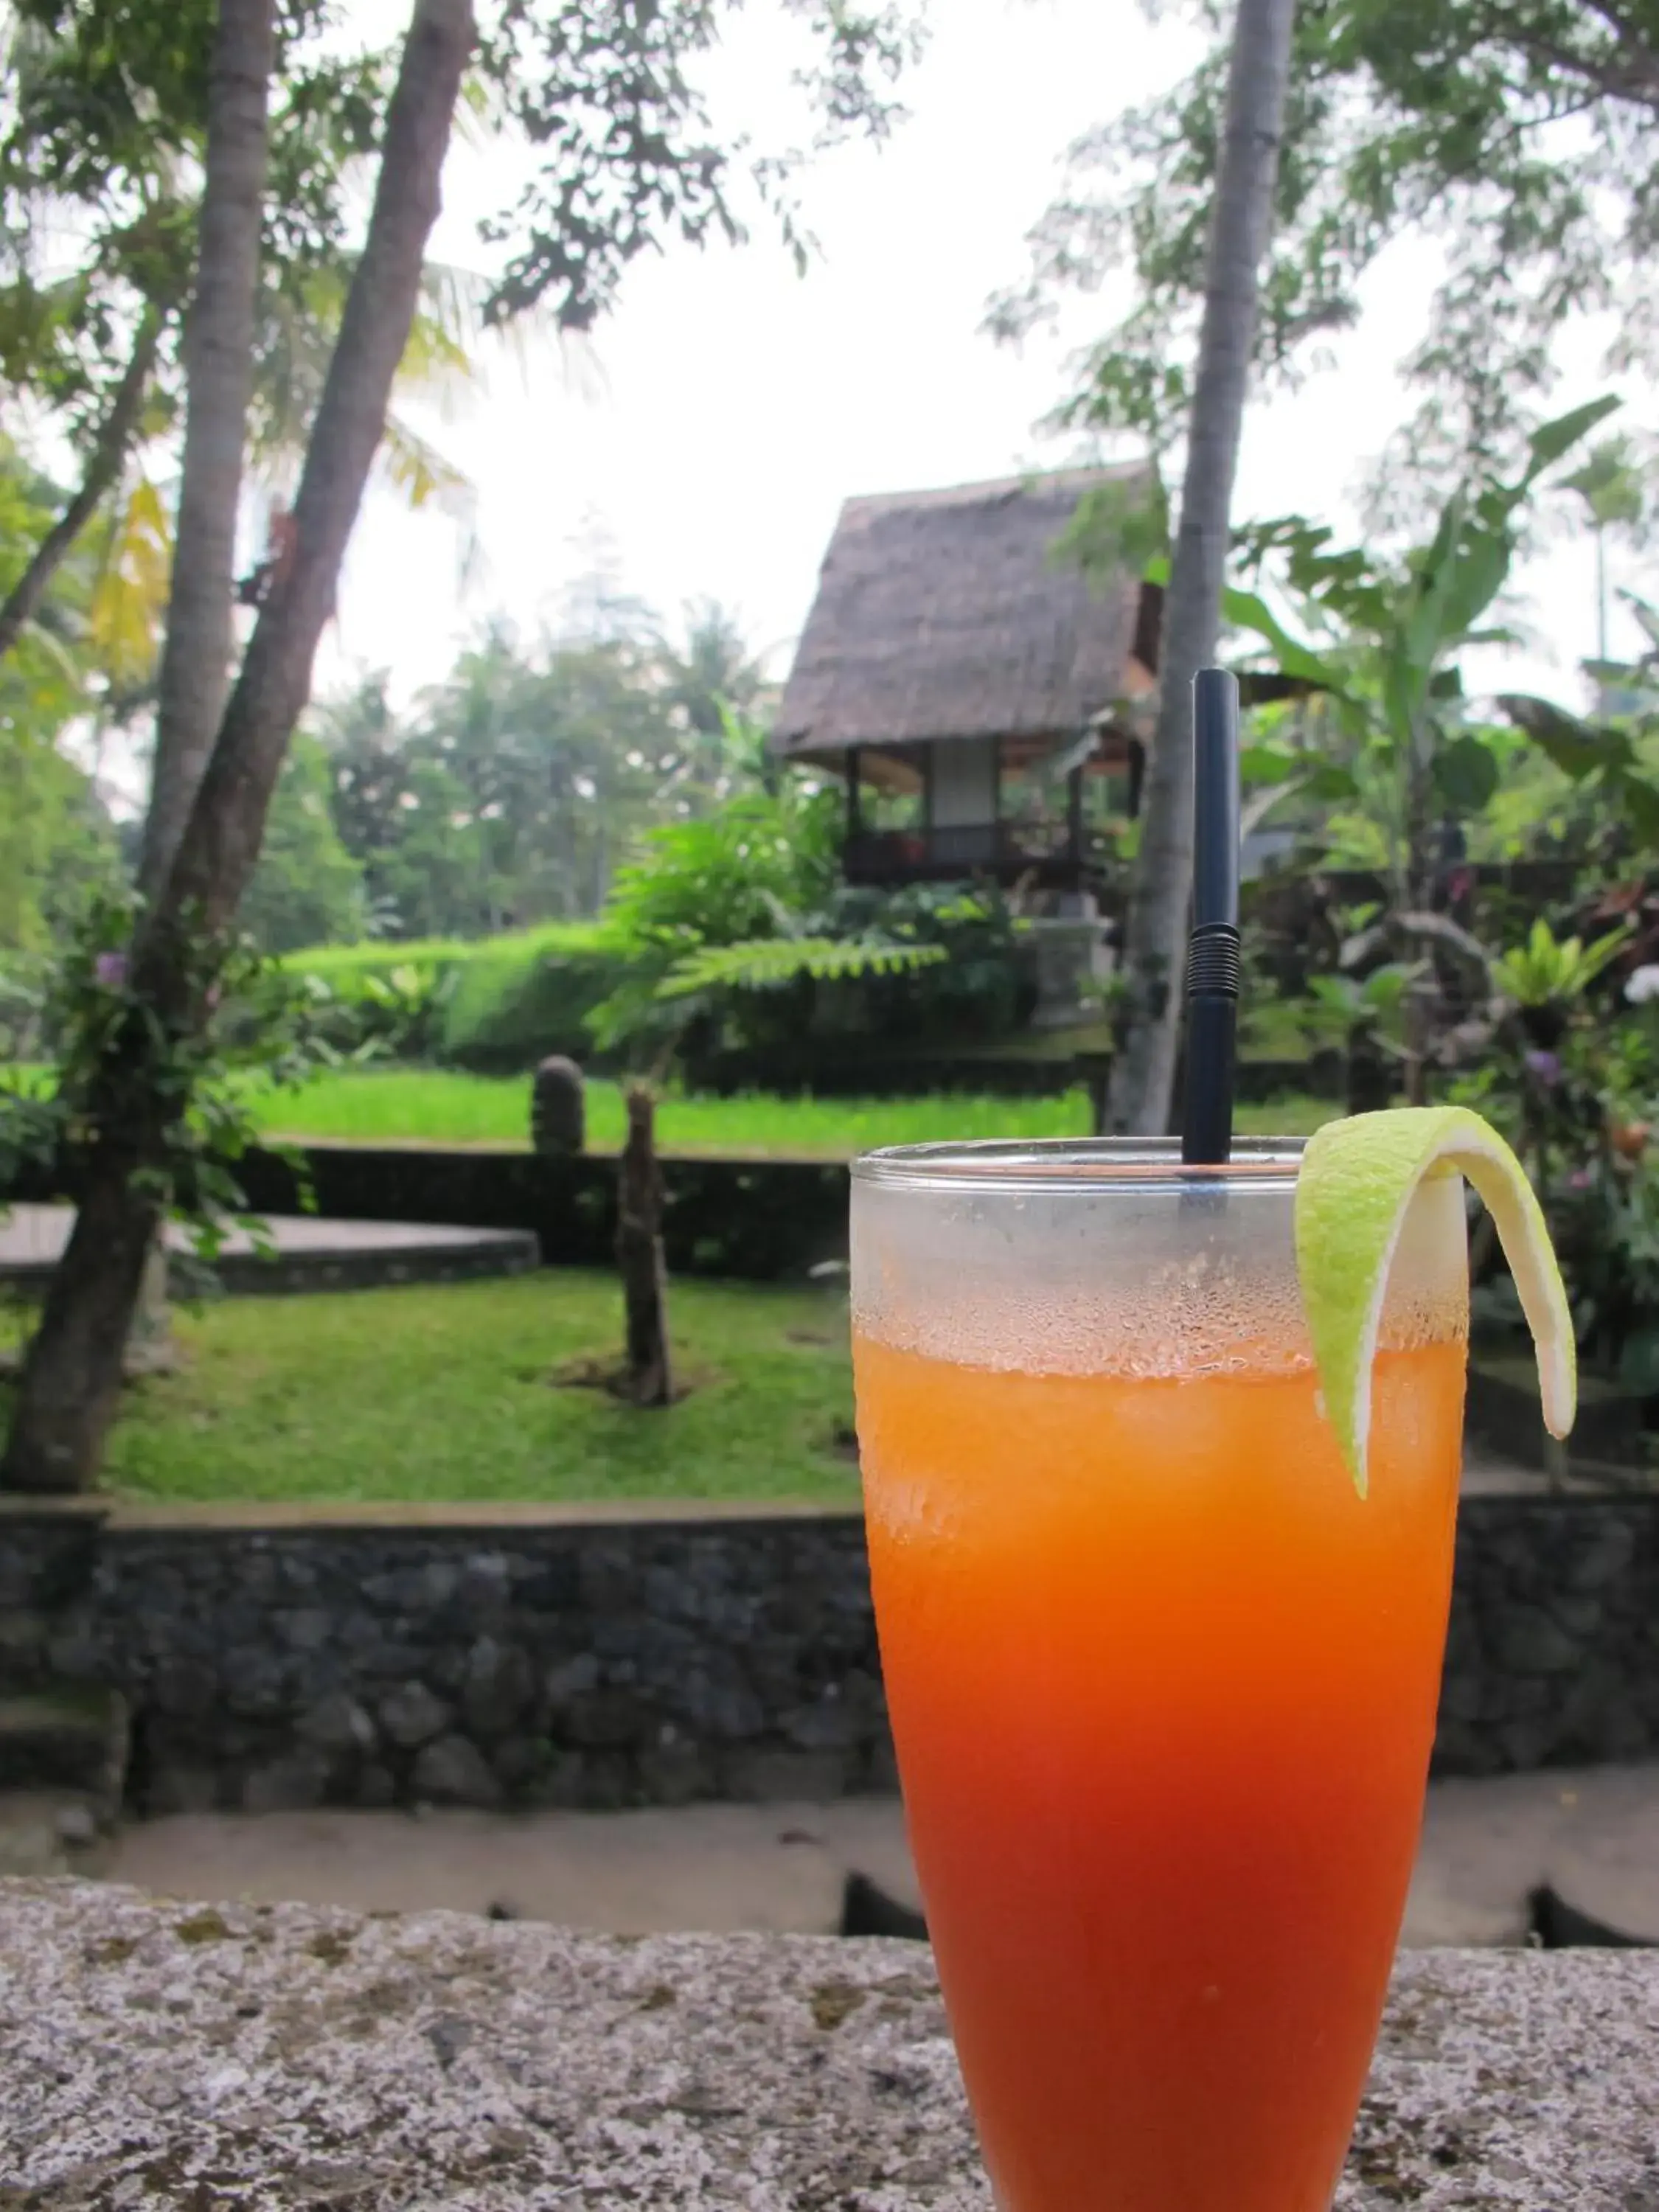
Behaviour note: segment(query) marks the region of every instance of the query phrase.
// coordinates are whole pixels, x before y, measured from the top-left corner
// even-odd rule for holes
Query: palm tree
[[[1178,1042],[1181,975],[1193,871],[1191,686],[1196,671],[1214,659],[1218,635],[1231,506],[1257,308],[1260,266],[1270,237],[1296,0],[1238,0],[1231,47],[1224,127],[1211,219],[1205,294],[1180,513],[1160,643],[1160,701],[1155,741],[1144,792],[1140,837],[1131,877],[1127,934],[1127,1010],[1109,1085],[1108,1127],[1117,1133],[1160,1134],[1168,1127]]]
[[[732,726],[749,724],[770,689],[760,659],[753,653],[737,614],[710,597],[686,607],[684,646],[665,650],[667,702],[684,716],[688,732],[687,779],[714,798],[725,795],[735,766],[731,757]]]
[[[190,40],[159,34],[141,56],[107,51],[84,21],[47,28],[37,10],[9,25],[3,58],[9,112],[0,144],[0,377],[47,406],[55,428],[82,457],[81,477],[0,605],[0,657],[35,616],[66,555],[101,522],[101,625],[120,639],[127,660],[141,638],[153,650],[167,582],[154,590],[154,547],[171,555],[171,495],[165,461],[180,413],[181,351],[194,274],[187,248],[204,131]],[[253,304],[253,379],[248,408],[253,482],[273,505],[289,497],[356,262],[349,253],[286,255],[266,244]],[[433,263],[423,273],[422,301],[398,376],[401,392],[453,400],[474,382],[486,285],[470,274]],[[301,84],[283,123],[289,165],[304,140],[309,185],[343,191],[363,163],[347,116],[352,96],[383,66],[384,58],[367,53],[325,83]],[[382,444],[381,475],[416,507],[437,499],[465,514],[471,489],[463,474],[394,409]],[[100,158],[60,159],[64,115],[100,118]],[[74,264],[64,265],[64,240],[81,242]],[[177,495],[188,507],[192,472],[187,465]],[[175,608],[174,622],[191,630],[190,610]],[[206,665],[228,661],[215,645]]]

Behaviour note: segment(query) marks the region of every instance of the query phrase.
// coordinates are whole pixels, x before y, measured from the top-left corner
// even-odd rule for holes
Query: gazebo
[[[1067,909],[1095,884],[1098,823],[1137,813],[1144,755],[1132,708],[1155,690],[1161,592],[1125,572],[1103,582],[1053,550],[1085,494],[1109,485],[1131,489],[1146,467],[1135,464],[847,501],[842,511],[775,725],[773,746],[785,758],[832,769],[847,785],[846,876],[852,882],[882,884],[982,876],[1060,893]]]

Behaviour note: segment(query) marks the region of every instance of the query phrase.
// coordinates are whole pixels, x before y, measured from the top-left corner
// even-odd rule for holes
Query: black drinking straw
[[[1200,669],[1194,679],[1194,840],[1193,927],[1188,951],[1182,1159],[1188,1164],[1224,1164],[1230,1156],[1234,1101],[1236,1036],[1241,969],[1238,903],[1240,822],[1238,746],[1239,698],[1237,679],[1224,669]]]

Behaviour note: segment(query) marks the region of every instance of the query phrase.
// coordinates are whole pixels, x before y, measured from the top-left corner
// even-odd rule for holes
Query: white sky
[[[633,266],[617,309],[595,332],[588,359],[571,363],[550,338],[532,339],[518,365],[494,356],[484,396],[431,434],[475,483],[482,567],[462,592],[453,525],[374,494],[352,544],[339,614],[319,663],[319,691],[337,688],[360,668],[388,667],[402,696],[444,675],[459,645],[498,610],[530,631],[550,614],[598,529],[613,539],[625,584],[672,622],[687,599],[710,595],[734,608],[781,672],[805,615],[839,503],[848,495],[990,477],[1075,458],[1073,446],[1038,436],[1037,422],[1068,387],[1066,355],[1112,319],[1112,297],[1077,302],[1064,335],[1035,338],[1018,354],[994,346],[979,329],[988,295],[1023,271],[1023,236],[1060,182],[1060,155],[1079,131],[1180,75],[1194,53],[1190,34],[1172,21],[1152,27],[1129,0],[940,0],[931,51],[904,88],[912,116],[884,149],[853,146],[819,163],[805,179],[805,211],[823,251],[804,280],[762,227],[742,251],[676,249]],[[1239,519],[1298,510],[1355,530],[1352,495],[1384,438],[1410,410],[1393,368],[1422,330],[1434,270],[1429,252],[1409,246],[1375,274],[1363,323],[1341,343],[1340,367],[1291,398],[1251,410],[1235,509]],[[1558,545],[1521,575],[1538,644],[1476,672],[1483,680],[1577,696],[1576,662],[1594,650],[1591,554],[1583,542]],[[796,135],[787,83],[795,32],[759,0],[735,22],[710,82],[719,115],[772,142]],[[462,149],[452,159],[434,257],[477,269],[487,265],[475,221],[512,196],[515,157]],[[1563,409],[1604,388],[1587,337],[1559,396]]]

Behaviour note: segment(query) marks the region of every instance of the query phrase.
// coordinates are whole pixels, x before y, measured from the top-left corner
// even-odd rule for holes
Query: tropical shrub
[[[878,1055],[937,1044],[969,1045],[1004,1035],[1028,1016],[1036,994],[1019,957],[1018,923],[999,892],[951,886],[918,886],[889,893],[837,884],[820,907],[796,914],[775,905],[766,932],[730,945],[677,941],[637,965],[625,988],[596,1012],[594,1030],[601,1045],[642,1059],[676,1054],[692,1084],[804,1085],[849,1052]]]
[[[704,816],[659,827],[646,834],[641,857],[619,871],[603,918],[610,933],[625,951],[641,963],[671,961],[700,945],[732,945],[784,933],[781,918],[812,911],[830,897],[839,878],[842,807],[838,796],[786,781],[775,793],[744,791]]]
[[[1641,1395],[1659,1393],[1659,1184],[1649,1134],[1659,1117],[1659,1010],[1633,978],[1621,994],[1613,987],[1613,971],[1630,933],[1619,927],[1590,942],[1556,936],[1540,918],[1523,939],[1491,963],[1493,1018],[1475,1066],[1451,1084],[1450,1096],[1488,1115],[1515,1143],[1540,1194],[1561,1260],[1581,1349]],[[1519,1311],[1506,1278],[1482,1287],[1475,1313],[1486,1327],[1520,1330]]]

